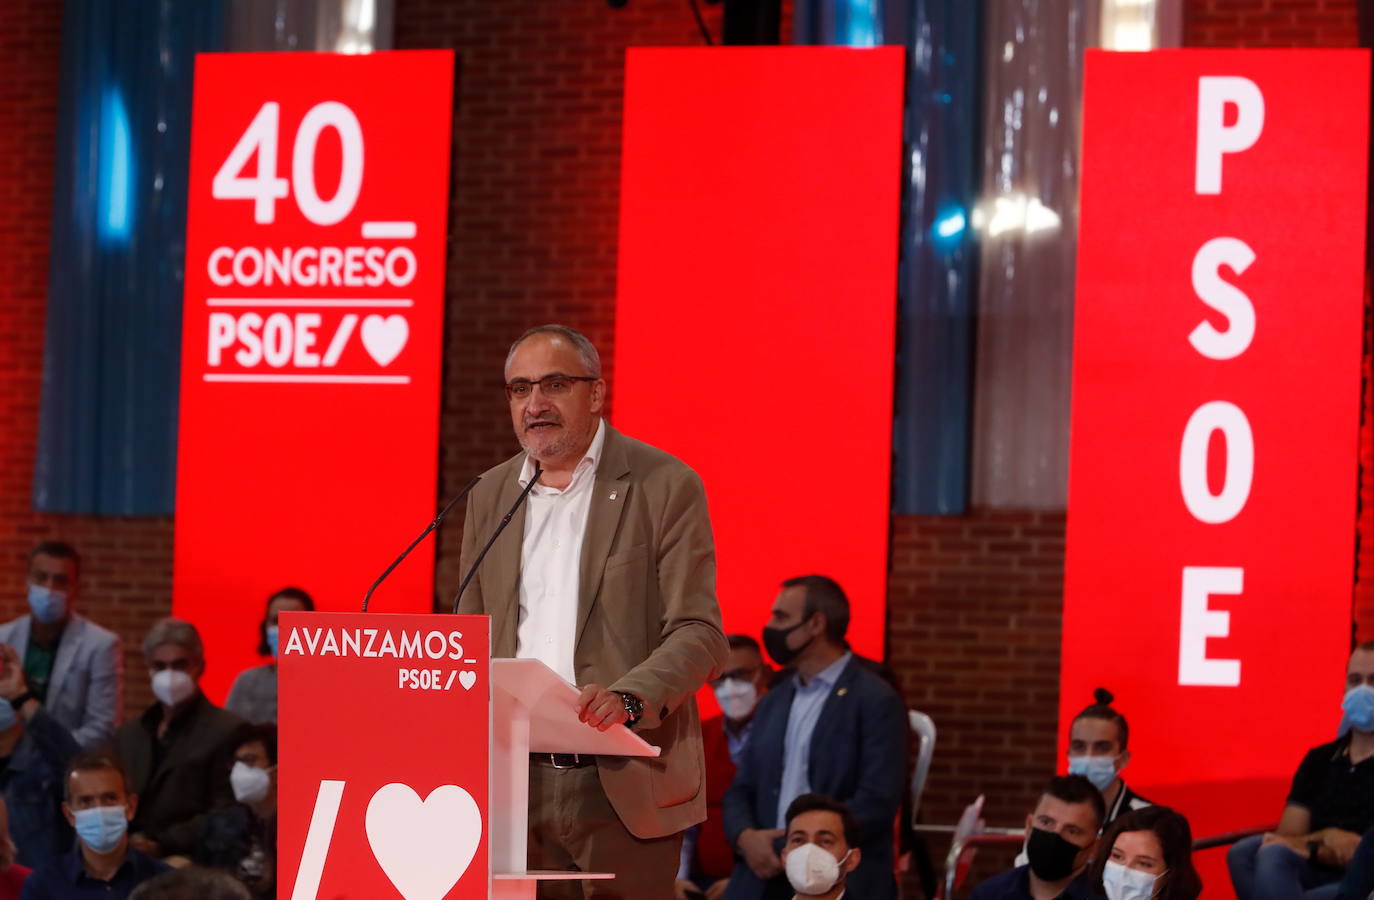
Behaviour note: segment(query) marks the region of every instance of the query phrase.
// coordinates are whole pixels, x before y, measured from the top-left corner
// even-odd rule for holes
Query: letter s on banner
[[[1199,299],[1228,318],[1227,331],[1220,331],[1204,319],[1189,335],[1190,344],[1203,356],[1215,360],[1229,360],[1240,356],[1250,345],[1255,333],[1256,316],[1253,304],[1245,293],[1219,276],[1219,269],[1223,264],[1229,267],[1238,275],[1243,274],[1256,259],[1256,253],[1242,240],[1230,237],[1217,237],[1206,242],[1194,256],[1191,273],[1192,286]]]
[[[1237,76],[1204,76],[1199,78],[1197,130],[1197,144],[1195,156],[1195,193],[1200,194],[1220,194],[1222,189],[1222,158],[1224,154],[1246,151],[1257,141],[1263,129],[1265,110],[1263,94],[1253,80]],[[1227,104],[1234,104],[1239,111],[1235,123],[1229,127],[1224,124]]]
[[[1243,589],[1244,569],[1236,567],[1204,567],[1186,566],[1183,570],[1178,679],[1180,685],[1191,685],[1236,687],[1240,685],[1241,663],[1236,659],[1209,659],[1206,655],[1206,642],[1209,637],[1228,637],[1230,612],[1208,609],[1208,598],[1212,595],[1240,595]]]
[[[1182,495],[1189,511],[1197,520],[1211,525],[1228,522],[1241,512],[1248,500],[1253,479],[1254,459],[1253,435],[1247,418],[1240,408],[1226,401],[1211,401],[1200,406],[1190,418],[1185,428],[1180,451],[1179,473]],[[1213,431],[1221,430],[1226,442],[1226,469],[1221,494],[1212,495],[1207,478],[1207,461],[1208,447]]]

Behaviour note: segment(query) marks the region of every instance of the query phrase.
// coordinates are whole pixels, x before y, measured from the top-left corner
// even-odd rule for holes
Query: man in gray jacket
[[[72,611],[78,595],[79,558],[74,548],[64,542],[44,541],[30,553],[27,593],[29,613],[0,625],[0,642],[15,649],[21,661],[29,692],[15,707],[32,698],[44,707],[48,716],[67,729],[82,748],[94,748],[111,739],[122,714],[122,658],[118,636]]]

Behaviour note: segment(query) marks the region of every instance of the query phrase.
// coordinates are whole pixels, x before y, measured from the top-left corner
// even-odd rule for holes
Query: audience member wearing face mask
[[[1027,845],[1028,863],[982,882],[972,891],[971,900],[1048,900],[1061,897],[1067,900],[1085,900],[1099,896],[1088,887],[1087,870],[1098,844],[1097,838],[1106,811],[1100,792],[1085,778],[1076,774],[1052,778],[1040,798],[1035,809],[1027,818]]]
[[[1151,805],[1149,801],[1131,791],[1120,774],[1132,758],[1128,747],[1129,729],[1125,717],[1112,706],[1113,695],[1102,687],[1094,690],[1094,701],[1076,716],[1071,726],[1068,750],[1068,774],[1084,775],[1102,793],[1106,808],[1105,826],[1109,826],[1119,815]]]
[[[1276,831],[1237,842],[1226,856],[1238,900],[1326,899],[1334,895],[1364,833],[1374,827],[1374,642],[1358,647],[1349,657],[1338,740],[1310,749],[1296,772]]]
[[[0,625],[0,643],[13,648],[21,659],[29,698],[42,705],[52,719],[69,731],[80,746],[89,750],[111,739],[122,715],[121,648],[117,635],[73,611],[78,597],[80,560],[72,545],[48,540],[36,546],[30,554],[27,582],[27,614]]]
[[[1196,900],[1202,889],[1202,883],[1192,863],[1192,833],[1187,819],[1172,809],[1160,806],[1151,806],[1123,814],[1107,831],[1099,845],[1102,849],[1090,872],[1089,882],[1095,890],[1110,900]]]
[[[848,879],[851,895],[868,900],[896,899],[894,824],[904,796],[909,725],[903,701],[887,682],[856,661],[845,639],[850,618],[849,600],[839,584],[824,575],[804,575],[783,581],[764,631],[764,647],[777,665],[793,667],[760,701],[736,775],[722,802],[725,833],[739,855],[724,894],[725,900],[768,900],[786,894],[787,880],[779,852],[785,836],[786,812],[793,800],[806,793],[823,793],[845,804],[858,823],[862,861]]]
[[[170,617],[155,624],[142,644],[156,702],[138,718],[125,724],[117,734],[116,744],[140,801],[131,839],[135,848],[157,857],[189,854],[194,846],[206,814],[234,802],[229,776],[233,736],[243,720],[211,703],[198,686],[205,669],[203,644],[193,624]]]
[[[754,711],[772,676],[772,669],[764,662],[758,642],[745,634],[727,635],[729,658],[721,676],[711,683],[721,714],[702,722],[703,749],[706,768],[707,819],[685,832],[675,890],[675,900],[716,900],[723,895],[733,864],[733,851],[725,836],[722,821],[722,804],[724,793],[731,783],[750,733]]]
[[[234,760],[229,775],[236,802],[207,816],[193,857],[194,863],[228,871],[243,883],[255,900],[267,900],[275,897],[275,857],[277,822],[277,729],[270,725],[244,725],[234,734]]]
[[[133,848],[129,833],[129,823],[138,807],[138,797],[132,792],[127,774],[119,762],[110,755],[84,754],[73,760],[65,780],[66,798],[61,809],[78,837],[72,850],[35,869],[24,885],[21,900],[79,900],[87,897],[126,900],[141,883],[169,869],[168,865]]]
[[[69,731],[51,717],[46,707],[30,695],[19,655],[12,647],[0,644],[0,792],[9,808],[7,836],[13,840],[14,858],[26,866],[33,867],[67,851],[72,845],[72,832],[60,811],[64,793],[63,781],[71,760],[82,751]]]
[[[259,623],[259,642],[257,648],[259,655],[272,658],[270,662],[244,670],[235,679],[224,707],[252,723],[275,724],[277,720],[277,659],[279,652],[279,613],[294,611],[313,611],[316,605],[309,594],[297,587],[284,587],[268,598],[263,619]]]
[[[855,818],[844,805],[827,796],[812,793],[799,796],[790,805],[786,813],[785,836],[781,859],[794,900],[838,900],[845,895],[845,883],[848,876],[860,864],[859,831]]]

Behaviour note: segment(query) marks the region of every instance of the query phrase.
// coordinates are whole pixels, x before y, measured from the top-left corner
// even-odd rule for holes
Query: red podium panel
[[[1087,62],[1061,692],[1061,750],[1071,719],[1100,684],[1114,691],[1131,726],[1128,782],[1150,799],[1179,807],[1202,834],[1276,821],[1291,777],[1307,748],[1335,738],[1350,630],[1360,384],[1369,64],[1366,51],[1187,51],[1120,54],[1090,51]],[[1219,864],[1204,875],[1210,891],[1228,884]]]
[[[491,700],[489,619],[483,616],[287,613],[281,618],[278,898],[294,900],[475,900],[488,898],[490,865],[488,831]]]
[[[436,482],[454,56],[451,51],[411,51],[354,56],[311,53],[207,54],[197,57],[189,181],[172,609],[200,626],[211,665],[204,687],[219,698],[235,673],[256,662],[257,627],[267,595],[289,584],[306,589],[323,609],[356,610],[364,588],[433,513]],[[431,609],[433,544],[410,556],[373,599],[378,612],[419,612]]]

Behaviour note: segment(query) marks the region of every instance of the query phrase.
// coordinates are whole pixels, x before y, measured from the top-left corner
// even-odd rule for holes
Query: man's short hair
[[[246,886],[227,871],[191,866],[185,866],[164,872],[138,885],[130,895],[129,900],[251,900],[251,895]]]
[[[729,649],[734,650],[750,650],[757,654],[762,658],[762,654],[760,646],[757,640],[748,635],[742,634],[730,634],[726,636]]]
[[[856,819],[846,805],[827,795],[816,793],[801,794],[789,804],[784,817],[786,830],[790,832],[792,820],[802,814],[814,811],[822,811],[836,813],[841,821],[845,841],[851,848],[859,846],[860,834]]]
[[[849,603],[846,594],[837,582],[825,575],[806,575],[787,579],[782,582],[782,588],[801,587],[805,589],[803,617],[807,619],[819,612],[825,615],[827,624],[826,633],[828,639],[835,644],[844,645],[850,617]]]
[[[36,545],[29,554],[29,567],[32,568],[34,562],[39,555],[44,555],[58,559],[71,559],[75,567],[79,570],[80,566],[80,558],[75,548],[70,544],[62,541],[50,540],[45,540]]]
[[[68,764],[64,778],[63,787],[64,801],[71,802],[71,780],[74,775],[81,772],[106,771],[114,771],[120,776],[125,794],[132,794],[132,786],[126,768],[116,755],[104,751],[92,751],[77,754]]]
[[[564,338],[576,349],[588,376],[601,378],[601,363],[598,352],[595,347],[584,335],[569,327],[557,324],[545,324],[529,329],[513,342],[508,353],[505,366],[508,369],[518,347],[527,339],[539,334],[551,334]],[[562,373],[572,375],[576,373]]]
[[[229,746],[235,751],[247,743],[260,742],[264,745],[270,765],[277,765],[278,730],[276,725],[265,723],[244,723],[236,728],[232,734]]]
[[[1105,802],[1101,793],[1086,777],[1079,775],[1063,775],[1052,778],[1043,790],[1042,795],[1053,797],[1064,802],[1077,804],[1086,803],[1091,806],[1096,817],[1095,830],[1100,830],[1105,820],[1106,814]]]
[[[198,661],[204,661],[204,647],[200,636],[195,626],[189,622],[173,617],[166,617],[154,624],[143,641],[142,648],[145,659],[149,659],[156,648],[164,645],[171,644],[183,647]]]

